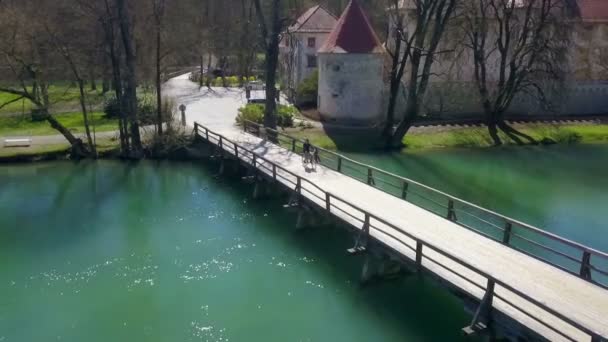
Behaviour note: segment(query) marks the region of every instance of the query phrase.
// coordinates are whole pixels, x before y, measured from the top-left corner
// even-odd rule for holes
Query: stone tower
[[[318,92],[318,108],[322,119],[326,121],[357,125],[366,125],[383,119],[384,112],[383,104],[384,80],[384,64],[386,53],[371,25],[366,15],[356,0],[351,0],[324,44],[318,52],[319,77]]]

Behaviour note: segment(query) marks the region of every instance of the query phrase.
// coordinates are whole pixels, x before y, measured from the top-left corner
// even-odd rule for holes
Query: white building
[[[323,121],[337,122],[358,125],[366,125],[382,120],[385,113],[385,65],[387,54],[375,33],[366,15],[356,1],[351,1],[338,21],[335,27],[318,53],[319,67],[319,77],[317,105],[320,116]]]
[[[551,94],[550,100],[552,108],[547,108],[534,96],[526,94],[518,94],[514,99],[506,114],[511,116],[556,115],[591,115],[608,113],[608,0],[563,0],[559,19],[565,25],[572,25],[573,30],[567,54],[569,62],[566,71],[564,88]],[[470,50],[462,42],[466,40],[457,14],[451,21],[442,38],[438,51],[451,51],[437,56],[432,68],[432,75],[423,106],[424,114],[435,117],[476,116],[483,112],[477,87],[475,83],[473,58]],[[416,24],[416,3],[412,0],[402,0],[399,5],[403,15],[403,26],[406,32],[414,32]],[[498,77],[497,67],[489,63],[488,80],[495,81]],[[394,32],[394,21],[390,20],[389,32]],[[488,58],[498,58],[495,50]],[[390,39],[388,49],[392,48]],[[496,38],[490,37],[488,41]]]
[[[325,8],[319,5],[309,9],[297,19],[296,23],[290,27],[285,33],[280,45],[280,64],[282,79],[282,85],[287,91],[288,96],[293,95],[299,84],[317,70],[317,52],[326,40],[330,33],[337,23],[337,18]]]

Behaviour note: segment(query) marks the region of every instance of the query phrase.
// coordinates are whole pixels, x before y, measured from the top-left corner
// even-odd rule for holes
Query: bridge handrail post
[[[277,179],[277,173],[276,164],[273,163],[273,167],[272,171],[273,175],[273,180],[276,181]]]
[[[238,152],[238,146],[235,142],[234,145],[235,156],[238,160],[239,157]]]
[[[297,176],[297,179],[296,190],[299,195],[301,195],[301,185],[302,187],[301,181],[301,177]]]
[[[221,135],[219,135],[219,146],[222,150],[223,148],[223,136]]]
[[[292,152],[296,152],[296,139],[294,138],[292,138]]]
[[[257,164],[256,155],[254,152],[252,155],[253,156],[252,159],[252,164],[254,168],[257,168]]]
[[[422,265],[423,247],[423,243],[420,241],[416,241],[416,262],[415,260],[416,268],[417,272],[420,272],[422,269]]]
[[[209,132],[208,128],[205,127],[205,132],[206,140],[209,141]]]
[[[331,194],[328,192],[326,192],[325,200],[326,204],[326,210],[329,212],[331,212]]]
[[[370,168],[368,168],[367,180],[367,184],[370,185],[374,185],[373,174],[373,170]]]
[[[508,245],[509,245],[511,237],[512,229],[512,223],[508,221],[505,224],[505,229],[503,235],[503,241],[502,239],[503,244]]]
[[[451,221],[455,221],[456,220],[456,216],[454,208],[454,203],[453,199],[449,199],[448,203],[447,214],[446,218]]]
[[[402,192],[402,196],[400,197],[404,200],[406,200],[407,199],[409,184],[407,181],[403,181]]]
[[[584,251],[582,257],[581,265],[579,274],[583,279],[588,280],[592,280],[591,269],[591,255],[589,251]]]
[[[338,155],[337,164],[337,172],[341,173],[342,169],[342,156],[340,155]]]

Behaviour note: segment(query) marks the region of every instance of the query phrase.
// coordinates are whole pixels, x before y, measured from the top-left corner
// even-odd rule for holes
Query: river
[[[215,168],[195,163],[143,162],[136,164],[102,161],[77,163],[59,162],[0,167],[0,342],[9,341],[339,341],[461,341],[460,329],[470,320],[460,301],[427,279],[412,276],[362,287],[358,283],[362,258],[345,254],[353,240],[341,229],[327,226],[294,233],[295,215],[282,207],[282,200],[251,201],[251,186],[214,176]],[[602,222],[606,211],[608,183],[605,176],[608,148],[604,146],[578,146],[468,151],[443,151],[385,156],[359,155],[355,157],[417,180],[603,250],[608,250],[608,235]]]

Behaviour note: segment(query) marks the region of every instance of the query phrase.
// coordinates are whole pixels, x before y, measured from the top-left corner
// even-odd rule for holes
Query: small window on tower
[[[316,68],[317,66],[317,59],[315,55],[307,55],[307,67],[312,68]]]
[[[309,38],[308,39],[308,47],[313,48],[316,46],[316,39],[315,37],[311,37]]]

